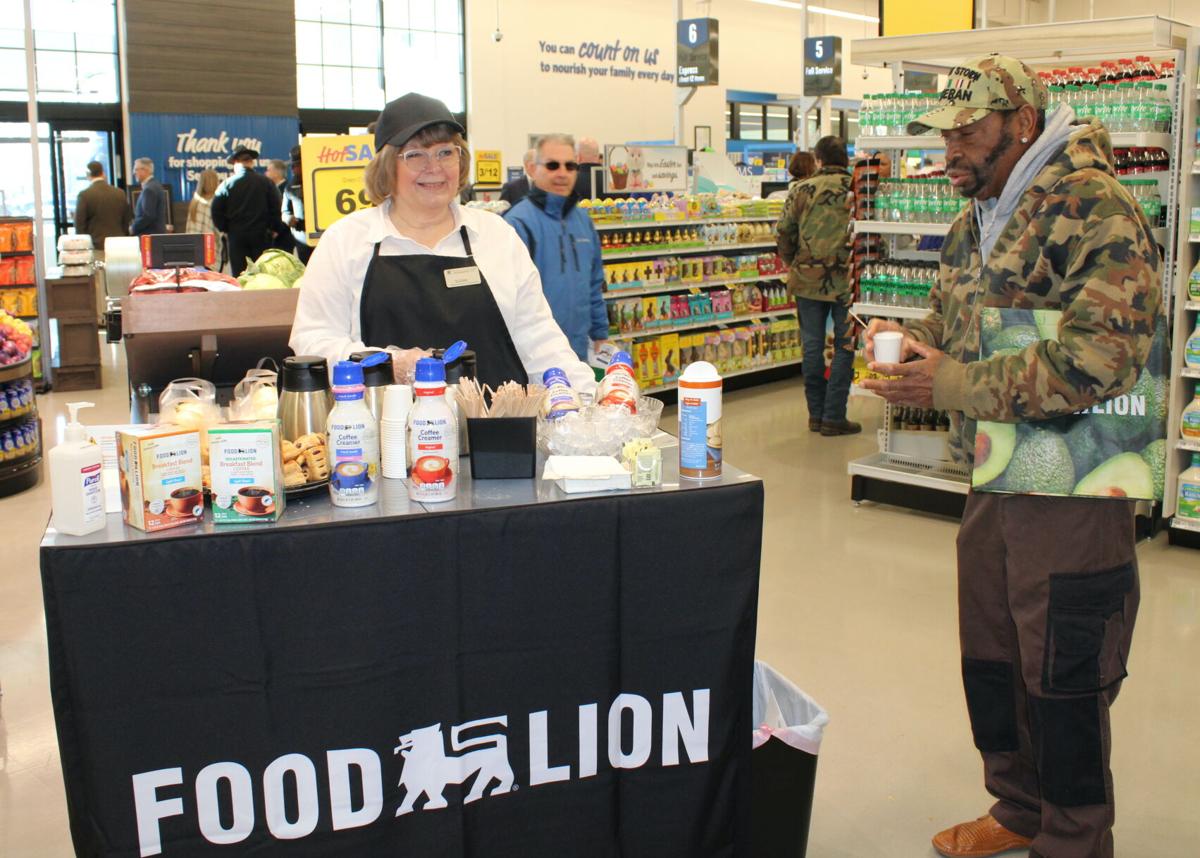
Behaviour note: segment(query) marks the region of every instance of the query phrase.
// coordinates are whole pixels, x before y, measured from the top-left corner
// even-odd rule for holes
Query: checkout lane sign
[[[803,80],[803,95],[808,96],[819,96],[840,95],[842,91],[842,39],[836,36],[809,37],[804,41]]]
[[[375,154],[372,134],[306,137],[301,140],[301,153],[304,175],[303,193],[307,224],[309,244],[314,245],[322,233],[338,220],[360,209],[372,206],[365,189],[363,178],[367,166]]]

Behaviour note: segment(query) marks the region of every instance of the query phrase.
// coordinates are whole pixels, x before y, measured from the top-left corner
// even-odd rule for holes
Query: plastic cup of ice
[[[873,340],[874,360],[878,363],[899,364],[901,359],[901,348],[904,334],[896,331],[882,331],[875,334]]]

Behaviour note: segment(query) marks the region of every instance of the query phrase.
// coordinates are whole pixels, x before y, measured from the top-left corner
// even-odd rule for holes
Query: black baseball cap
[[[248,157],[257,160],[259,156],[259,152],[243,145],[237,147],[233,153],[228,157],[227,162],[231,164]]]
[[[422,130],[431,126],[444,124],[461,134],[466,130],[454,118],[444,103],[434,98],[411,92],[386,104],[377,120],[374,139],[376,152],[386,144],[401,146]]]

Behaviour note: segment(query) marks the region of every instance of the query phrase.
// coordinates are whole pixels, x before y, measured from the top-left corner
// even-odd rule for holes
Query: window
[[[414,90],[442,100],[453,113],[465,110],[465,80],[462,0],[296,0],[298,107],[347,110],[378,110],[388,100]]]
[[[792,139],[790,124],[792,111],[790,108],[780,105],[768,105],[765,110],[766,120],[766,139],[770,141],[780,141],[787,142]]]
[[[39,102],[94,103],[118,103],[120,99],[118,86],[115,0],[38,0],[32,7],[38,92]],[[25,58],[22,3],[17,0],[0,0],[0,19],[6,28],[0,30],[0,100],[23,101],[27,99],[27,79]]]
[[[739,130],[738,140],[763,140],[764,114],[763,106],[759,104],[739,104],[738,108]]]
[[[779,103],[727,102],[726,109],[726,127],[727,139],[736,140],[782,142],[792,142],[797,125],[796,109]]]

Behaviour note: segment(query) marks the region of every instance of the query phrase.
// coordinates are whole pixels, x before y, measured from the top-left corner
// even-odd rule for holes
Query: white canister
[[[679,440],[679,473],[682,478],[707,479],[721,476],[722,462],[722,394],[723,382],[715,366],[705,360],[688,364],[678,382]]]

